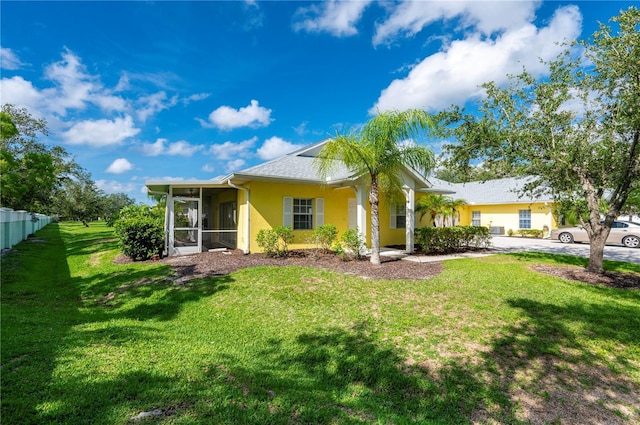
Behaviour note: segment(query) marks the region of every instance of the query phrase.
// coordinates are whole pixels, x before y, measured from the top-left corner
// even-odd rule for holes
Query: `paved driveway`
[[[589,244],[585,243],[563,244],[556,240],[523,238],[519,237],[493,236],[493,245],[495,248],[509,252],[527,251],[536,252],[542,252],[558,254],[565,254],[589,258]],[[628,248],[621,246],[607,245],[604,250],[604,258],[608,260],[612,260],[636,263],[640,264],[640,248]]]

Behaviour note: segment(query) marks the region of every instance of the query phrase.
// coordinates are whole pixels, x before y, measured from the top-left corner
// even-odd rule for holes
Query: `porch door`
[[[230,248],[236,248],[237,226],[237,209],[235,200],[234,201],[226,202],[220,204],[219,226],[220,230],[220,242]]]
[[[200,218],[201,214],[199,198],[176,197],[174,200],[174,251],[178,254],[184,254],[201,252],[201,245]]]

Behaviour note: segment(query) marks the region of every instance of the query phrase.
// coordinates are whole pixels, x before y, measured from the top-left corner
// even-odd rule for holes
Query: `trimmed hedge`
[[[453,226],[449,227],[424,227],[416,229],[415,234],[415,242],[425,253],[442,252],[453,252],[471,249],[485,248],[491,245],[491,235],[488,227],[480,226]]]
[[[517,232],[522,237],[542,238],[543,236],[543,230],[535,229],[518,229]]]

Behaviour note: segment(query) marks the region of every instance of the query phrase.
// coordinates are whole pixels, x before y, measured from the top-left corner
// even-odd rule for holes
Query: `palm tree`
[[[462,199],[454,199],[449,197],[447,199],[446,206],[448,210],[445,219],[449,225],[454,226],[458,226],[460,218],[460,214],[459,209],[467,205],[466,201]]]
[[[433,226],[437,228],[438,220],[445,214],[447,209],[445,196],[439,194],[429,193],[425,196],[422,196],[416,201],[415,212],[420,214],[420,219],[421,221],[425,214],[429,214],[433,222]]]
[[[401,189],[400,172],[404,167],[409,166],[425,175],[434,167],[434,156],[432,151],[426,147],[402,143],[418,132],[433,126],[431,118],[425,111],[414,109],[403,111],[390,111],[380,112],[364,125],[359,131],[346,135],[339,134],[325,145],[315,159],[320,175],[325,179],[341,162],[351,171],[360,176],[366,176],[370,179],[369,201],[371,208],[371,242],[372,248],[371,263],[380,265],[379,204],[380,190],[391,197]]]
[[[459,209],[467,204],[463,199],[454,199],[440,194],[428,193],[427,195],[420,198],[416,201],[415,211],[420,214],[420,220],[428,213],[432,218],[434,227],[443,226],[457,225],[459,221]]]

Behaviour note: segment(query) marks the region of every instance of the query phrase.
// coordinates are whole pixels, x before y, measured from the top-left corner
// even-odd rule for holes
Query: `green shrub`
[[[507,234],[507,235],[511,237],[512,236],[514,235],[514,231],[512,229],[508,229]]]
[[[463,250],[483,248],[490,246],[491,242],[491,236],[488,227],[482,226],[453,226],[449,227],[424,227],[416,229],[415,234],[415,241],[417,245],[421,247],[422,251],[429,253],[436,252],[453,252]]]
[[[316,255],[320,252],[328,252],[332,246],[337,237],[338,233],[336,226],[329,224],[325,224],[317,227],[313,232],[308,239],[310,244],[314,245],[314,250]]]
[[[122,210],[118,219],[114,221],[115,232],[119,240],[120,247],[123,254],[128,256],[137,261],[150,259],[155,255],[160,255],[164,247],[164,239],[163,218],[158,212],[145,205],[129,205]]]
[[[518,229],[518,233],[521,237],[525,237],[542,238],[543,234],[543,231],[538,229]]]
[[[357,227],[355,228],[346,230],[342,235],[340,239],[340,244],[338,244],[333,248],[346,260],[348,253],[359,260],[363,256],[365,249],[365,240],[363,235],[361,235]]]
[[[257,235],[256,240],[259,247],[263,249],[265,256],[270,256],[285,257],[289,255],[288,245],[294,241],[294,236],[291,228],[287,226],[279,226],[274,229],[260,229]]]

